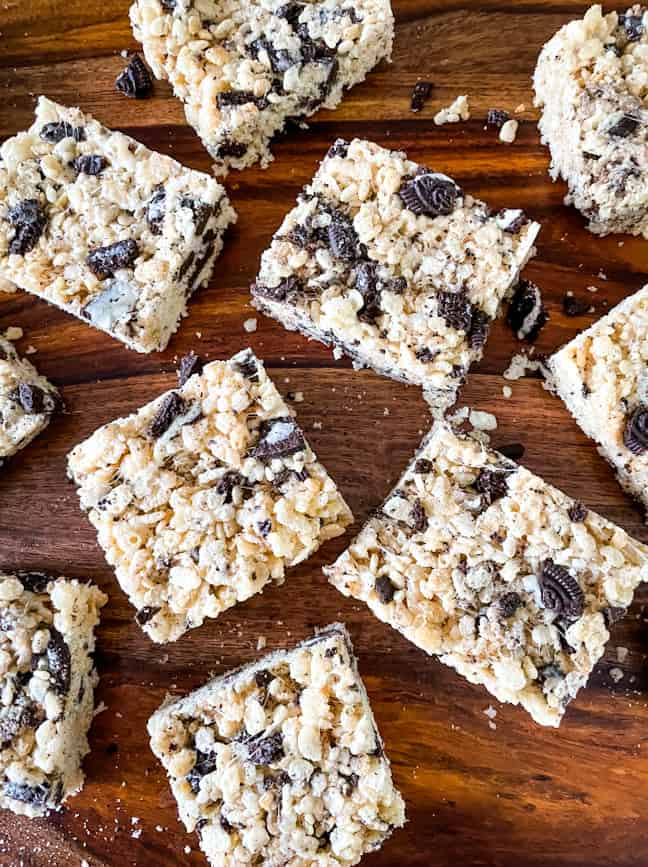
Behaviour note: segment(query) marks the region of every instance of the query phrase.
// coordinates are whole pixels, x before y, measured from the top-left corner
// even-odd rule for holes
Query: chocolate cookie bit
[[[331,214],[331,222],[328,227],[328,242],[333,255],[345,261],[353,261],[357,258],[358,252],[359,240],[351,219],[337,210]]]
[[[522,599],[518,593],[513,591],[510,591],[501,596],[498,602],[498,607],[500,615],[505,618],[511,617],[523,604]]]
[[[363,297],[364,301],[363,305],[357,312],[357,316],[360,320],[374,325],[376,321],[382,314],[380,303],[380,294],[379,283],[377,275],[377,267],[376,263],[368,261],[363,261],[357,267],[355,273],[355,287]]]
[[[50,398],[50,402],[45,392],[38,386],[26,383],[20,383],[9,395],[10,399],[19,404],[25,413],[32,415],[44,413],[50,411],[54,408],[54,403]]]
[[[635,455],[642,455],[648,448],[648,407],[639,406],[632,414],[628,420],[625,427],[623,437],[625,446]]]
[[[151,95],[152,89],[152,80],[148,70],[141,57],[137,54],[133,54],[127,66],[120,74],[115,81],[115,88],[128,97],[137,99],[146,98]]]
[[[518,339],[532,342],[536,340],[541,330],[547,322],[549,317],[543,305],[540,289],[537,285],[527,280],[521,280],[517,285],[508,308],[506,320],[509,326],[515,333]]]
[[[0,709],[0,749],[6,748],[18,734],[27,728],[33,727],[37,720],[35,712],[35,707],[27,697],[22,697],[22,699],[14,700],[14,704],[8,706]]]
[[[382,575],[376,578],[375,585],[375,590],[380,601],[384,604],[390,603],[393,599],[397,588],[395,586],[391,581],[388,576]]]
[[[42,806],[47,803],[50,795],[50,785],[46,782],[33,786],[10,781],[6,781],[3,786],[3,794],[7,797],[23,803],[30,804],[37,806]]]
[[[497,447],[497,451],[511,460],[518,461],[522,458],[525,452],[525,446],[519,443],[514,443],[510,444],[507,444]]]
[[[66,138],[72,138],[78,142],[85,141],[86,137],[85,129],[82,127],[74,127],[66,121],[57,121],[44,124],[39,134],[41,139],[51,144],[55,144]]]
[[[152,234],[157,235],[162,234],[162,226],[165,214],[166,196],[166,191],[163,185],[160,184],[154,189],[153,194],[149,200],[146,207],[146,217],[147,223]]]
[[[582,590],[577,581],[569,573],[567,569],[548,558],[542,563],[539,579],[541,591],[542,603],[548,609],[570,620],[575,620],[581,617],[584,609],[585,598]]]
[[[9,254],[24,255],[35,247],[44,231],[48,221],[46,211],[37,199],[26,199],[9,209],[7,217],[16,232],[9,244]]]
[[[253,382],[258,382],[258,370],[255,358],[251,353],[246,358],[240,361],[236,362],[235,366],[243,376]]]
[[[200,373],[203,367],[203,364],[200,358],[192,350],[189,353],[181,358],[177,371],[178,385],[181,388],[193,374]]]
[[[607,628],[620,621],[625,616],[627,609],[623,607],[610,606],[603,609],[602,612],[605,622]]]
[[[268,765],[284,757],[283,736],[279,731],[267,736],[257,735],[248,739],[245,743],[247,750],[247,757],[249,761],[256,765]]]
[[[641,39],[645,30],[643,23],[643,15],[625,14],[619,14],[618,19],[619,27],[623,28],[628,42],[635,42]]]
[[[591,306],[588,302],[579,299],[573,295],[566,293],[563,297],[562,302],[563,312],[569,317],[576,317],[584,314],[588,312]]]
[[[490,324],[490,317],[485,313],[479,309],[473,306],[471,322],[468,334],[470,347],[475,350],[480,349],[485,345],[488,335]]]
[[[498,499],[505,497],[508,493],[508,477],[512,473],[508,470],[497,469],[492,467],[483,467],[479,472],[477,478],[472,486],[481,494],[486,505],[489,506]]]
[[[451,292],[439,291],[437,297],[438,315],[443,318],[448,326],[457,330],[470,334],[475,309],[463,292]]]
[[[457,199],[463,195],[461,189],[446,175],[421,170],[415,177],[404,182],[399,191],[399,195],[406,208],[418,215],[424,214],[433,217],[451,214],[454,210]]]
[[[138,624],[142,626],[147,623],[161,610],[159,606],[145,606],[137,611],[135,618]]]
[[[570,520],[576,523],[582,523],[588,515],[588,509],[580,502],[576,502],[568,508],[568,515]]]
[[[496,222],[503,231],[508,234],[517,234],[524,226],[530,222],[529,218],[524,210],[520,209],[503,209],[496,216]]]
[[[430,95],[433,85],[432,81],[422,80],[415,83],[411,96],[410,110],[415,113],[421,111]]]
[[[305,442],[301,431],[294,420],[289,417],[278,417],[263,422],[259,429],[259,438],[256,445],[249,450],[248,455],[263,461],[270,461],[276,458],[286,457],[300,451],[305,448]]]
[[[411,525],[414,532],[421,533],[427,529],[428,525],[428,519],[423,505],[420,499],[417,498],[412,505],[411,516]]]
[[[332,157],[340,157],[345,158],[348,152],[349,144],[345,139],[338,138],[329,149],[327,153],[327,158]]]
[[[193,767],[185,777],[190,786],[193,793],[198,795],[200,788],[200,781],[207,775],[216,770],[217,766],[217,752],[205,753],[196,749],[196,760]]]
[[[46,650],[47,666],[55,688],[59,694],[65,695],[69,692],[71,677],[71,657],[70,650],[61,633],[51,625],[49,628],[50,634]]]
[[[510,115],[507,111],[493,108],[488,110],[486,121],[487,125],[499,129],[510,119]]]
[[[269,685],[275,678],[273,674],[269,670],[265,669],[260,669],[255,673],[254,677],[256,685],[262,689],[266,689]]]
[[[258,296],[281,302],[288,300],[294,300],[298,294],[304,293],[304,287],[301,281],[296,276],[289,276],[276,286],[269,286],[256,282],[252,285],[251,290],[252,294]]]
[[[101,155],[95,154],[83,155],[76,158],[72,163],[75,171],[79,174],[86,174],[92,176],[97,176],[101,174],[108,165],[108,160]]]
[[[630,136],[636,131],[640,124],[640,118],[631,114],[625,114],[617,120],[617,121],[607,128],[608,135],[615,138],[625,138]]]
[[[126,239],[109,245],[92,249],[86,259],[86,263],[92,272],[100,279],[112,277],[115,271],[132,266],[139,253],[138,243],[132,239]]]
[[[239,142],[225,136],[218,145],[215,154],[216,158],[223,159],[227,158],[240,159],[246,154],[248,148],[246,144]]]
[[[222,476],[216,486],[216,493],[223,496],[225,505],[233,502],[233,495],[236,488],[243,487],[246,483],[246,479],[238,472],[234,470],[228,470]]]
[[[175,391],[171,391],[163,400],[158,410],[149,427],[149,435],[154,438],[159,438],[167,431],[175,419],[185,414],[189,408],[189,404],[183,399],[179,393]]]
[[[34,571],[16,571],[15,576],[20,582],[25,590],[36,593],[41,593],[45,591],[49,582],[56,579],[46,573]]]
[[[420,475],[428,474],[433,471],[434,467],[433,463],[430,460],[423,458],[417,460],[414,466],[414,472]]]
[[[235,90],[220,92],[216,98],[217,107],[221,111],[226,108],[239,107],[243,105],[252,104],[261,110],[267,107],[269,101],[264,97],[256,97],[251,91]]]

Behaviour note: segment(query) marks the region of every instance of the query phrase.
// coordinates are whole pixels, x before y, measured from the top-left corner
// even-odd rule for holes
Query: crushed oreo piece
[[[328,243],[333,255],[345,261],[353,261],[357,258],[358,250],[359,240],[351,219],[345,215],[338,211],[333,211],[327,233],[328,237]]]
[[[380,290],[376,263],[368,261],[363,261],[357,267],[355,271],[355,287],[363,297],[364,301],[363,305],[357,312],[357,316],[360,320],[374,325],[376,321],[382,314],[380,302]]]
[[[225,135],[218,145],[215,150],[215,157],[219,159],[223,159],[227,158],[238,159],[242,158],[247,152],[247,145],[241,142],[238,142],[226,136]]]
[[[174,420],[187,412],[188,404],[177,391],[172,391],[166,395],[159,407],[149,427],[149,435],[154,438],[158,438],[164,434],[169,428]]]
[[[473,306],[463,292],[452,292],[440,291],[437,295],[438,315],[445,320],[446,324],[450,327],[464,332],[468,334],[470,332],[473,316]]]
[[[256,765],[268,765],[279,760],[284,756],[283,738],[282,733],[278,731],[268,736],[257,735],[250,738],[245,742],[248,760]]]
[[[231,90],[222,92],[218,94],[216,100],[219,110],[250,104],[254,104],[260,111],[267,107],[269,101],[264,97],[257,97],[250,91],[245,91]]]
[[[330,147],[327,153],[327,158],[332,157],[346,157],[348,152],[349,144],[345,139],[338,138]]]
[[[200,781],[207,775],[216,770],[217,766],[217,753],[205,753],[196,749],[196,759],[193,767],[185,777],[190,786],[193,793],[198,795],[200,788]]]
[[[33,786],[10,781],[7,780],[3,785],[3,794],[8,798],[24,803],[33,805],[39,807],[46,805],[50,797],[50,785],[46,782]]]
[[[35,712],[35,708],[31,701],[24,695],[21,699],[6,707],[0,708],[0,749],[6,748],[18,734],[26,728],[33,727],[37,720],[37,716]]]
[[[278,417],[263,422],[258,430],[259,437],[256,444],[249,450],[248,455],[263,461],[268,461],[278,458],[286,457],[300,451],[305,448],[305,441],[301,431],[293,418],[289,417]]]
[[[69,123],[65,121],[55,121],[44,124],[40,131],[40,138],[48,143],[55,144],[66,138],[72,138],[77,142],[86,141],[86,135],[84,127],[74,127]]]
[[[548,680],[552,678],[563,678],[564,674],[560,667],[554,663],[548,664],[538,668],[538,675],[537,679],[539,683],[543,684]]]
[[[508,478],[511,473],[507,470],[498,469],[493,467],[483,467],[479,472],[478,476],[472,486],[481,494],[487,507],[497,500],[507,496],[508,492]]]
[[[497,451],[511,460],[518,461],[522,458],[525,452],[525,446],[519,443],[515,443],[511,444],[507,444],[497,447]]]
[[[415,358],[423,363],[428,363],[435,359],[439,354],[439,350],[432,350],[428,347],[422,347],[415,351]]]
[[[521,280],[517,285],[509,305],[506,318],[509,326],[515,333],[518,339],[532,342],[536,340],[541,330],[545,325],[549,318],[543,304],[540,290],[537,285],[527,280]]]
[[[140,252],[137,242],[132,239],[125,239],[106,246],[93,249],[86,258],[86,263],[92,272],[100,279],[104,279],[114,276],[114,272],[121,269],[131,267]]]
[[[258,370],[256,360],[253,355],[249,354],[244,359],[237,361],[234,365],[243,376],[253,382],[258,382]]]
[[[420,499],[417,498],[413,503],[411,513],[411,525],[414,532],[420,533],[425,531],[428,526],[428,519],[423,505]]]
[[[109,331],[113,329],[117,323],[130,318],[136,307],[139,297],[139,292],[137,288],[126,280],[120,278],[116,278],[105,282],[103,290],[88,302],[81,310],[81,315],[90,321],[97,327]]]
[[[514,591],[510,591],[501,596],[498,602],[498,609],[502,617],[507,618],[511,617],[523,604],[522,599],[518,593]]]
[[[487,125],[499,129],[510,119],[510,115],[507,111],[493,108],[488,110],[486,121]]]
[[[415,113],[421,111],[430,95],[433,85],[432,81],[422,80],[415,83],[411,95],[410,110]]]
[[[422,170],[416,175],[402,184],[399,191],[399,195],[407,209],[418,215],[425,214],[432,217],[451,214],[454,210],[457,198],[463,195],[461,189],[446,175]]]
[[[300,294],[304,293],[304,287],[301,281],[296,276],[289,276],[277,285],[272,287],[256,282],[251,287],[252,294],[258,296],[281,302],[294,300]]]
[[[589,302],[581,300],[572,295],[566,293],[563,297],[562,302],[563,312],[569,317],[576,317],[587,313],[590,308]]]
[[[282,74],[298,62],[287,49],[276,49],[266,37],[259,37],[249,44],[248,48],[253,57],[258,58],[259,54],[264,50],[267,55],[272,71],[279,75],[284,75]]]
[[[27,383],[20,383],[18,387],[11,391],[8,397],[20,406],[26,414],[32,415],[50,412],[54,409],[54,402],[50,397],[49,401],[47,394],[39,387],[35,385]]]
[[[635,455],[643,454],[648,448],[648,408],[641,406],[635,410],[627,421],[624,431],[623,438],[625,446]]]
[[[397,588],[395,586],[391,581],[388,576],[382,575],[376,578],[375,585],[375,589],[379,599],[384,604],[389,604],[393,599]]]
[[[559,615],[574,620],[580,618],[583,613],[585,600],[583,592],[577,581],[571,576],[566,568],[556,563],[551,559],[546,559],[542,565],[539,578],[543,606]]]
[[[643,23],[643,15],[627,14],[619,14],[618,19],[619,27],[623,28],[628,42],[635,42],[640,40],[644,34],[645,30]]]
[[[47,212],[37,199],[27,199],[20,202],[8,210],[7,217],[15,231],[14,236],[9,244],[9,254],[24,255],[35,247],[43,233],[48,221]]]
[[[490,324],[490,317],[481,310],[473,306],[471,322],[468,332],[468,338],[470,346],[473,350],[481,349],[485,345],[488,335]]]
[[[141,57],[137,54],[133,54],[127,66],[120,74],[115,81],[115,89],[130,98],[142,99],[151,95],[153,85],[151,77],[148,70]]]
[[[146,220],[152,234],[157,235],[162,234],[162,226],[165,214],[166,195],[166,191],[164,186],[160,184],[154,189],[153,194],[149,200],[146,207]]]
[[[504,209],[497,214],[495,220],[502,231],[509,234],[517,234],[525,225],[529,223],[529,218],[522,209]]]
[[[135,618],[138,624],[142,626],[147,623],[161,610],[159,606],[146,606],[137,611]]]
[[[630,114],[624,114],[620,119],[607,128],[607,132],[609,136],[617,138],[625,138],[631,136],[638,128],[641,122],[637,116]]]
[[[48,584],[54,578],[46,573],[34,571],[16,571],[15,576],[20,582],[25,590],[36,593],[41,593],[45,591]]]
[[[256,672],[255,673],[254,677],[256,685],[262,689],[266,689],[273,680],[275,679],[273,674],[269,670],[265,669],[261,669]]]
[[[582,523],[588,515],[588,509],[580,502],[576,502],[568,508],[568,515],[571,521],[578,523]]]
[[[59,694],[65,695],[69,692],[71,677],[71,655],[70,650],[61,633],[51,625],[49,628],[50,634],[48,644],[46,650],[47,666],[55,688]]]
[[[203,366],[201,359],[192,350],[189,353],[181,358],[177,371],[178,385],[181,388],[193,374],[201,373]]]
[[[224,497],[224,503],[228,504],[232,503],[234,490],[239,487],[243,487],[246,483],[246,479],[238,472],[234,470],[230,470],[225,472],[216,485],[216,493]]]
[[[414,467],[414,472],[421,475],[428,474],[433,471],[434,465],[431,461],[427,459],[422,458],[416,460]]]
[[[85,174],[93,176],[100,175],[108,165],[108,160],[101,155],[94,154],[80,156],[73,160],[72,164],[77,174]]]
[[[611,606],[603,609],[602,612],[607,629],[608,628],[615,623],[620,621],[625,616],[627,609],[623,607],[615,606]]]

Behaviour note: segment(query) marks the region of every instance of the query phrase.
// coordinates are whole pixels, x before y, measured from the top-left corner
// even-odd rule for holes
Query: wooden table
[[[541,730],[518,708],[498,706],[483,689],[470,685],[328,586],[320,571],[346,544],[338,539],[290,575],[284,587],[271,589],[166,647],[156,646],[140,631],[65,478],[65,453],[100,424],[135,409],[174,383],[175,360],[191,348],[206,358],[225,358],[248,344],[264,358],[281,391],[303,390],[298,416],[311,442],[361,521],[385,496],[430,423],[420,392],[334,360],[328,350],[260,316],[258,331],[247,335],[248,293],[263,248],[334,137],[359,135],[408,151],[411,157],[446,172],[495,207],[522,206],[543,223],[538,255],[526,273],[542,287],[551,319],[537,343],[537,353],[552,351],[642,284],[648,255],[647,241],[615,237],[598,239],[586,232],[580,215],[562,205],[564,188],[547,177],[548,157],[536,130],[530,80],[539,48],[560,25],[586,8],[583,3],[401,0],[394,5],[398,23],[394,57],[349,94],[338,111],[318,113],[307,132],[287,136],[275,146],[276,161],[267,169],[232,174],[226,182],[239,217],[211,283],[191,303],[190,314],[164,354],[139,355],[28,294],[0,295],[0,328],[19,324],[41,370],[61,387],[69,410],[4,470],[0,482],[0,566],[38,567],[95,580],[110,596],[98,635],[99,699],[107,706],[93,724],[85,788],[62,813],[37,822],[0,814],[1,865],[156,865],[205,864],[194,837],[183,832],[163,771],[150,753],[144,724],[167,692],[186,692],[214,674],[256,658],[257,637],[265,635],[269,649],[285,646],[338,617],[348,623],[398,784],[407,799],[409,822],[379,853],[366,858],[367,867],[564,867],[626,867],[648,863],[648,748],[642,742],[648,723],[644,590],[638,593],[627,620],[616,626],[605,657],[557,730]],[[114,91],[113,80],[124,65],[120,50],[137,48],[128,25],[127,0],[32,0],[1,4],[0,139],[28,126],[36,93],[74,104],[193,167],[209,171],[210,161],[166,85],[158,83],[150,101],[130,101]],[[461,402],[498,414],[494,444],[523,443],[525,465],[647,541],[639,510],[619,491],[611,472],[557,401],[534,378],[515,382],[510,400],[502,397],[502,372],[519,345],[501,322],[493,331],[484,360],[468,379]],[[483,123],[490,106],[512,110],[524,103],[518,140],[510,147]],[[469,93],[473,117],[468,123],[435,128],[432,115],[460,93]],[[410,90],[419,76],[435,81],[433,97],[419,115],[409,113]],[[561,310],[566,290],[591,299],[596,312],[568,319]],[[493,727],[484,712],[490,705],[498,707]],[[616,647],[628,648],[627,660],[619,664]],[[617,684],[609,674],[614,667],[625,673]]]

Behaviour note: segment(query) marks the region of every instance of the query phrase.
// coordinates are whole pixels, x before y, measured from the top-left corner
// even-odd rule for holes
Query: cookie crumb
[[[313,429],[319,430],[322,429],[322,422],[316,421],[317,422],[313,422]]]
[[[422,80],[415,83],[411,96],[410,110],[415,113],[422,110],[431,92],[433,85],[431,81]]]
[[[485,709],[483,710],[483,714],[487,716],[490,720],[494,719],[497,715],[497,709],[490,705]]]
[[[434,117],[434,121],[435,125],[444,125],[450,123],[457,123],[461,121],[467,121],[470,117],[470,112],[468,95],[460,95],[448,106],[440,110]]]
[[[32,346],[34,345],[30,345],[25,349],[24,354],[27,355],[32,355],[36,353],[37,351],[36,347]]]
[[[516,140],[519,124],[518,120],[510,119],[504,123],[500,131],[499,136],[500,141],[511,144]]]
[[[258,652],[259,651],[265,648],[267,643],[267,640],[265,636],[261,635],[259,636],[258,636],[256,648]]]
[[[486,431],[495,430],[498,425],[496,417],[491,413],[484,411],[470,410],[469,419],[471,425],[477,430]]]
[[[515,354],[511,359],[507,368],[503,373],[503,377],[508,380],[517,380],[523,378],[528,371],[535,372],[542,369],[542,365],[539,360],[535,360],[524,354]]]
[[[624,678],[624,673],[619,667],[614,667],[610,669],[609,674],[614,683],[618,683]]]
[[[629,652],[628,648],[623,646],[616,646],[617,661],[622,665],[626,660],[628,656]]]
[[[512,394],[512,389],[509,385],[505,385],[502,387],[502,391],[503,397],[507,399],[511,398]]]
[[[245,331],[249,333],[255,332],[257,329],[257,318],[249,318],[244,321],[243,326]]]

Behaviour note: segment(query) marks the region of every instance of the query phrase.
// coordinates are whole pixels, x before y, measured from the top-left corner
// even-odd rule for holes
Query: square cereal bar
[[[522,705],[539,724],[558,726],[567,706],[587,680],[609,637],[608,626],[631,602],[635,587],[648,578],[648,549],[613,524],[574,501],[533,474],[467,435],[455,434],[444,422],[437,422],[393,492],[335,564],[325,569],[330,581],[344,594],[365,601],[379,619],[392,625],[421,648],[457,670],[471,682],[483,684],[499,701]]]
[[[99,542],[121,585],[136,608],[138,622],[155,642],[173,641],[193,627],[261,591],[270,581],[283,582],[285,569],[306,559],[325,541],[342,533],[353,517],[335,485],[310,448],[288,408],[257,358],[247,349],[228,361],[214,361],[176,390],[169,391],[134,414],[103,426],[69,454],[69,474],[78,486],[81,505],[98,531]]]
[[[584,432],[596,442],[600,452],[614,468],[621,486],[648,509],[648,285],[623,301],[591,327],[580,334],[549,359],[550,383]]]
[[[333,110],[342,99],[343,91],[364,80],[368,72],[383,58],[390,58],[394,23],[389,0],[313,0],[304,3],[291,0],[237,0],[225,3],[197,0],[134,0],[130,13],[135,36],[142,44],[146,58],[157,78],[169,80],[175,93],[184,103],[186,116],[217,163],[213,169],[220,175],[232,168],[241,169],[260,161],[264,168],[272,159],[269,142],[287,123],[314,114],[321,106]]]
[[[35,121],[30,130],[5,141],[0,149],[0,276],[39,296],[118,339],[139,353],[163,350],[186,312],[189,295],[209,279],[226,227],[237,218],[221,185],[206,174],[187,169],[171,158],[152,151],[122,133],[109,130],[78,109],[64,107],[41,97],[37,104]]]
[[[255,307],[280,321],[287,329],[300,331],[349,355],[357,364],[402,381],[423,386],[431,402],[444,406],[452,404],[469,365],[481,357],[491,321],[499,314],[503,300],[511,294],[522,268],[534,251],[533,244],[540,227],[518,210],[506,210],[493,215],[485,204],[464,193],[452,179],[411,162],[404,155],[355,138],[350,144],[339,140],[331,147],[310,185],[305,188],[262,257],[259,275],[252,289]]]
[[[568,185],[567,204],[573,204],[589,221],[588,229],[601,236],[613,232],[626,232],[648,238],[648,8],[637,4],[622,13],[603,14],[601,5],[597,4],[589,9],[582,19],[573,20],[561,28],[544,47],[540,55],[534,77],[536,103],[541,109],[539,127],[543,142],[549,147],[551,155],[550,174],[554,180],[561,176]]]
[[[61,400],[57,389],[41,376],[31,363],[18,355],[12,342],[0,334],[0,467],[5,459],[13,455],[25,446],[48,426],[53,413],[61,407]]]
[[[213,867],[231,864],[306,867],[332,867],[358,864],[364,853],[378,849],[393,830],[405,822],[404,802],[393,784],[391,772],[345,627],[336,623],[292,649],[273,653],[252,664],[213,680],[186,697],[162,706],[149,720],[152,750],[166,768],[185,828],[199,831],[201,847]]]
[[[37,572],[0,572],[0,807],[31,817],[45,815],[81,789],[84,777],[80,763],[89,750],[87,735],[94,713],[93,691],[98,681],[92,657],[95,642],[93,631],[99,620],[99,610],[108,599],[95,585]]]

